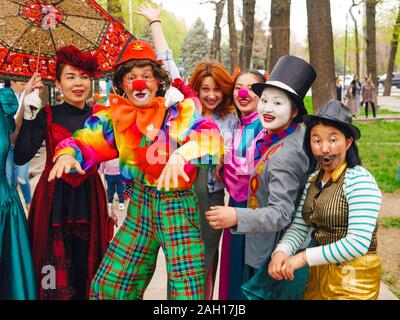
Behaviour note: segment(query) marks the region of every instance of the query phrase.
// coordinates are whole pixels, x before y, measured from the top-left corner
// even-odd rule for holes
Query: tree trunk
[[[360,80],[360,50],[359,37],[357,21],[354,16],[351,10],[350,9],[350,14],[354,22],[355,41],[356,51],[355,50],[356,58],[356,62],[355,75],[357,75]]]
[[[310,62],[316,71],[317,77],[312,87],[312,100],[314,113],[316,113],[328,100],[336,98],[335,75],[334,53],[333,46],[333,38],[330,5],[330,0],[307,0],[308,31],[309,45]]]
[[[270,62],[271,46],[271,35],[272,34],[268,33],[267,40],[266,50],[265,63],[265,68],[269,73],[271,70],[269,66],[270,66]]]
[[[107,0],[107,10],[110,15],[118,19],[119,19],[124,25],[125,21],[123,17],[121,4],[119,0]]]
[[[237,33],[235,24],[234,9],[234,1],[232,0],[228,0],[227,6],[228,12],[228,16],[229,36],[230,46],[231,68],[231,73],[232,73],[234,69],[239,63],[238,50]]]
[[[376,6],[378,2],[377,0],[365,0],[366,12],[366,56],[367,74],[371,79],[376,89],[376,91],[374,91],[373,98],[375,105],[377,106],[377,90],[378,86],[377,75],[376,50]]]
[[[400,6],[399,9],[396,20],[392,37],[391,46],[391,48],[386,76],[386,79],[384,85],[384,90],[383,95],[386,96],[390,96],[391,92],[392,80],[392,76],[391,76],[394,70],[395,57],[396,57],[399,40],[400,28]]]
[[[280,57],[289,54],[290,46],[290,12],[291,0],[271,0],[271,8],[270,29],[271,43],[272,47],[269,56],[268,69],[270,72]]]
[[[226,0],[222,0],[214,2],[216,9],[216,13],[215,22],[212,41],[211,40],[210,57],[212,59],[219,60],[220,62],[221,58],[221,50],[220,46],[221,40],[221,29],[220,25],[223,14],[225,4]]]
[[[378,84],[377,79],[377,74],[376,51],[376,10],[377,0],[366,0],[366,42],[367,46],[366,51],[366,55],[367,73],[371,78],[376,88]]]
[[[249,69],[251,65],[252,50],[254,37],[254,22],[255,6],[256,0],[243,0],[243,40],[240,52],[240,62],[242,70]]]

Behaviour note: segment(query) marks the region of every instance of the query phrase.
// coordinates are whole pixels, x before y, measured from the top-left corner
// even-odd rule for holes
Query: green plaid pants
[[[135,182],[133,186],[132,197],[129,203],[127,216],[122,226],[109,246],[100,266],[91,284],[90,299],[109,299],[126,300],[141,299],[155,271],[157,257],[160,246],[162,247],[166,258],[168,276],[172,299],[203,299],[204,273],[204,246],[201,235],[201,223],[198,208],[197,198],[192,190],[165,192],[159,192]]]

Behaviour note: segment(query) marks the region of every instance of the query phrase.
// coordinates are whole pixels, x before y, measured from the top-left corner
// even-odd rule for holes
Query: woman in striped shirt
[[[311,274],[304,298],[309,299],[377,299],[380,285],[380,259],[376,253],[377,245],[377,218],[381,204],[381,193],[373,176],[362,167],[355,142],[361,135],[359,129],[352,125],[351,111],[338,101],[330,100],[319,112],[316,116],[308,116],[305,122],[307,127],[304,146],[313,169],[317,168],[307,183],[293,222],[281,240],[273,254],[268,270],[271,277],[279,280],[288,279],[293,280],[295,271],[309,264]],[[296,252],[306,240],[310,230],[314,246],[296,254]]]

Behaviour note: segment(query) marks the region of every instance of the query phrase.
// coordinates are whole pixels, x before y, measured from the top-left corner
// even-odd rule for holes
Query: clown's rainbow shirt
[[[180,176],[178,182],[178,190],[190,188],[196,176],[196,165],[207,165],[218,163],[223,155],[223,143],[217,124],[212,120],[202,118],[200,106],[197,98],[186,99],[166,109],[164,105],[164,98],[156,97],[147,107],[136,107],[128,100],[116,95],[110,95],[110,109],[102,108],[92,115],[86,122],[83,128],[75,132],[72,137],[64,140],[57,147],[54,159],[64,154],[69,154],[78,160],[84,171],[102,162],[119,157],[121,174],[125,183],[141,183],[149,187],[156,187],[158,178],[173,151],[179,153],[186,160],[185,171],[191,182],[185,182]],[[169,190],[174,190],[172,183]]]

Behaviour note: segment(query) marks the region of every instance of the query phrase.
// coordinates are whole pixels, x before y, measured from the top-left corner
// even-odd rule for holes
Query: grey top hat
[[[352,124],[352,114],[350,110],[338,100],[330,100],[318,111],[317,115],[305,115],[304,120],[305,124],[308,128],[312,122],[321,120],[324,122],[331,123],[340,127],[347,131],[355,140],[359,139],[361,136],[361,132],[357,127]]]
[[[257,83],[252,85],[252,90],[260,97],[263,91],[267,87],[273,87],[282,90],[286,93],[293,99],[299,111],[298,117],[301,119],[307,112],[303,100],[315,79],[316,79],[316,73],[313,67],[308,63],[302,59],[295,56],[287,55],[281,57],[277,62],[270,74],[268,81],[264,83]]]

